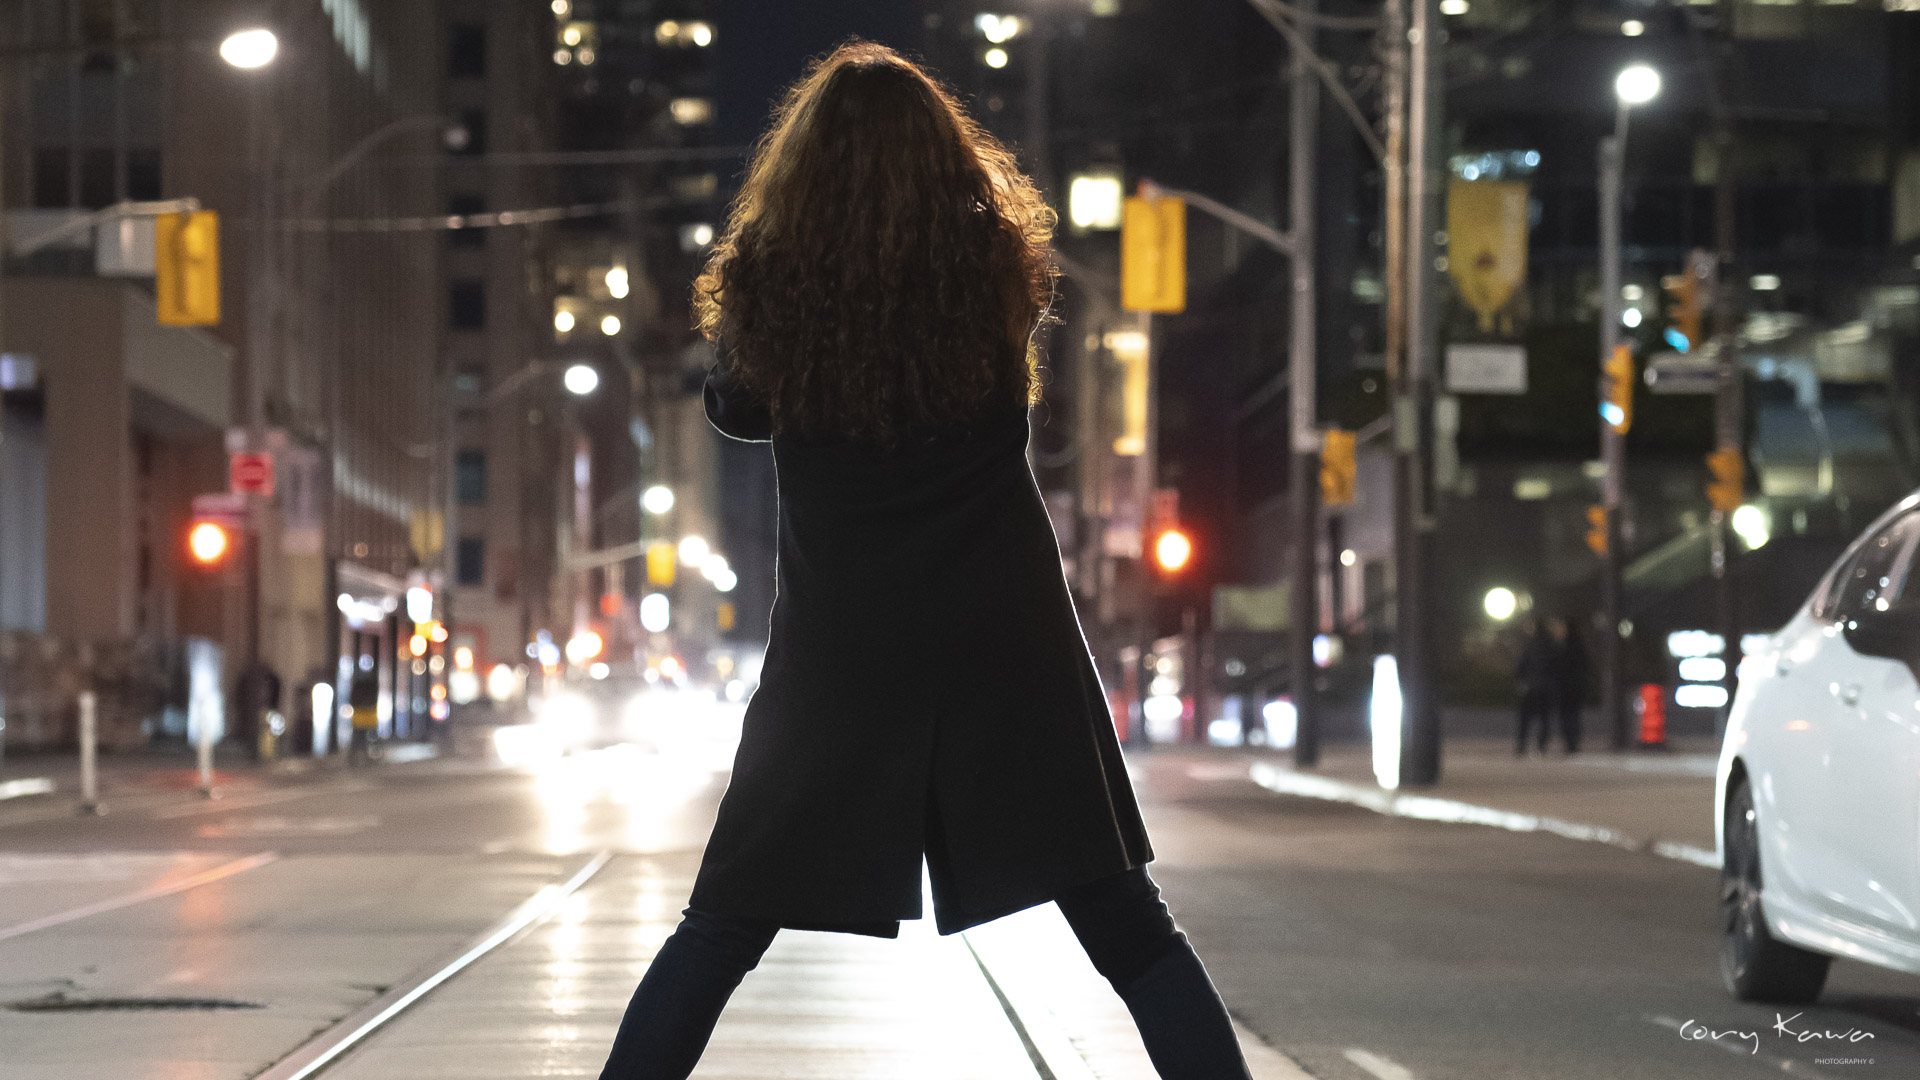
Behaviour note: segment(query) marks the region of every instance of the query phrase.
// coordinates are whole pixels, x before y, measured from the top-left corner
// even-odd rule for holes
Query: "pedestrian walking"
[[[350,766],[359,761],[372,762],[372,740],[378,726],[379,687],[377,674],[373,670],[356,668],[349,682],[350,738],[346,761]]]
[[[1570,754],[1579,752],[1582,734],[1583,713],[1592,689],[1592,666],[1577,623],[1571,620],[1556,619],[1556,635],[1559,639],[1555,687],[1561,734],[1566,751]]]
[[[602,1080],[683,1080],[693,1070],[730,995],[783,927],[896,937],[900,920],[921,918],[922,859],[929,871],[936,928],[945,935],[1052,900],[1129,1009],[1157,1071],[1168,1080],[1245,1080],[1249,1075],[1223,1003],[1145,869],[1152,856],[1102,687],[1062,573],[1057,543],[1027,458],[1029,412],[1040,387],[1032,338],[1052,299],[1051,212],[1010,155],[922,70],[882,46],[853,42],[820,61],[784,96],[694,295],[701,328],[717,342],[704,393],[709,422],[732,439],[770,443],[779,481],[777,588],[760,685],[748,704],[735,766],[681,924],[659,950],[628,1006]]]
[[[1547,620],[1535,620],[1517,665],[1516,678],[1519,699],[1515,751],[1518,756],[1526,753],[1530,731],[1537,729],[1537,741],[1542,754],[1547,750],[1552,711],[1556,702],[1556,679],[1559,665],[1558,648]]]

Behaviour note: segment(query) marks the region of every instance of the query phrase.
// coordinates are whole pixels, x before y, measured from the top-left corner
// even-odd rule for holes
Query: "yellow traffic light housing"
[[[1661,283],[1668,300],[1665,311],[1672,328],[1684,341],[1674,343],[1683,353],[1700,346],[1703,341],[1702,326],[1704,307],[1712,290],[1716,275],[1716,259],[1711,253],[1697,250],[1690,253],[1684,270],[1678,274],[1662,276]]]
[[[1706,459],[1712,478],[1707,487],[1708,498],[1713,509],[1730,513],[1741,507],[1744,496],[1744,460],[1739,450],[1731,447],[1723,447],[1707,455]]]
[[[1165,195],[1127,197],[1123,210],[1121,245],[1122,267],[1122,307],[1128,311],[1178,313],[1185,310],[1186,278],[1185,204],[1183,199]]]
[[[1589,527],[1585,538],[1587,544],[1597,557],[1605,558],[1609,550],[1608,512],[1604,506],[1595,505],[1587,508],[1587,516]]]
[[[1355,433],[1335,428],[1324,432],[1320,469],[1320,479],[1322,503],[1328,506],[1341,506],[1350,504],[1354,501],[1357,470]]]
[[[1630,430],[1633,414],[1634,366],[1631,347],[1625,343],[1616,345],[1605,366],[1602,380],[1600,413],[1604,421],[1617,433],[1624,434]]]
[[[221,315],[218,214],[212,211],[160,214],[155,220],[156,319],[161,326],[197,326],[218,325]]]
[[[647,579],[650,584],[666,587],[674,584],[677,561],[677,549],[672,543],[661,541],[648,544],[645,553],[645,564]]]

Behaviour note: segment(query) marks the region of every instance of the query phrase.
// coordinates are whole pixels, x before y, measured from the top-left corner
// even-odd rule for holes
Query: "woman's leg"
[[[686,1080],[702,1055],[725,1003],[747,973],[755,967],[779,929],[774,925],[687,909],[680,925],[658,951],[627,1007],[600,1080]]]
[[[1184,934],[1177,929],[1146,870],[1141,868],[1083,885],[1056,900],[1096,969],[1109,980],[1134,1018],[1149,1056],[1162,1080],[1251,1080],[1226,1008]]]

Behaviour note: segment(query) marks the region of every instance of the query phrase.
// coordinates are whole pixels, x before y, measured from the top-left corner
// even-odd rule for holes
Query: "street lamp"
[[[1652,102],[1661,89],[1661,75],[1648,64],[1634,63],[1620,70],[1613,84],[1617,105],[1614,132],[1601,140],[1599,148],[1600,264],[1599,371],[1631,369],[1631,357],[1615,360],[1622,323],[1621,258],[1621,228],[1624,155],[1631,109]],[[1613,747],[1623,750],[1627,744],[1627,719],[1619,691],[1620,619],[1620,513],[1624,489],[1626,416],[1604,418],[1601,424],[1601,458],[1605,469],[1601,493],[1606,539],[1602,560],[1602,623],[1600,630],[1601,705],[1612,729]],[[1601,385],[1601,401],[1610,401],[1609,386]]]
[[[642,496],[642,506],[647,512],[658,515],[667,513],[673,507],[675,499],[673,491],[664,485],[655,484],[645,489]]]
[[[566,369],[563,376],[563,384],[568,391],[577,396],[585,396],[592,393],[598,386],[599,376],[595,368],[583,363],[576,363]]]
[[[277,54],[278,42],[272,31],[262,28],[248,28],[234,32],[224,39],[219,48],[220,55],[227,63],[236,68],[248,70],[261,68],[270,63]]]

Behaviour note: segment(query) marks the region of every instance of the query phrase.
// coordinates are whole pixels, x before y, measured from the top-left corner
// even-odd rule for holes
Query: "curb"
[[[1545,832],[1578,841],[1601,844],[1638,853],[1646,853],[1710,869],[1720,869],[1720,859],[1716,851],[1655,837],[1636,837],[1609,827],[1569,821],[1560,818],[1510,811],[1432,796],[1408,794],[1297,771],[1257,761],[1249,769],[1250,779],[1257,785],[1280,794],[1348,803],[1388,816],[1447,823],[1482,825],[1517,832]]]

